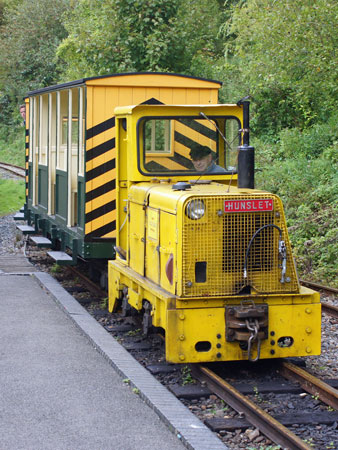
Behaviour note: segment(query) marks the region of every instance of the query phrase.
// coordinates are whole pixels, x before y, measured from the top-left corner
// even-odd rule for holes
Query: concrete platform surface
[[[23,254],[18,254],[14,255],[0,255],[0,274],[4,273],[19,274],[27,273],[36,272],[37,270],[24,256]]]
[[[144,449],[169,450],[181,450],[185,448],[200,450],[223,450],[227,448],[171,394],[162,386],[119,345],[87,312],[49,274],[37,272],[23,275],[0,273],[0,450],[79,450],[140,450]]]

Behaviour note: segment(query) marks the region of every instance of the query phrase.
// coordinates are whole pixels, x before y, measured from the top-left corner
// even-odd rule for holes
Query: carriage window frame
[[[48,159],[49,141],[48,143],[49,135],[49,99],[48,94],[40,95],[39,104],[39,139],[38,160],[38,164],[44,166],[48,166]]]
[[[71,122],[71,144],[69,145],[75,145],[78,149],[79,129],[79,117],[77,116],[72,116]],[[68,145],[68,141],[69,141],[68,137],[69,131],[69,125],[70,125],[68,116],[63,116],[61,120],[62,121],[61,130],[61,145]],[[76,124],[76,126],[73,125]]]
[[[78,125],[78,165],[77,169],[78,173],[78,176],[84,176],[85,170],[85,111],[86,106],[85,101],[85,91],[83,86],[78,89],[78,116],[79,120]]]
[[[139,118],[136,125],[137,145],[137,166],[140,173],[145,176],[152,177],[157,176],[166,177],[191,175],[192,176],[201,176],[201,172],[193,170],[171,171],[161,171],[157,172],[153,171],[147,171],[145,165],[145,157],[155,155],[152,153],[148,153],[144,151],[144,141],[143,130],[145,121],[154,119],[171,120],[188,119],[197,120],[201,120],[201,116],[191,115],[192,116],[181,115],[183,116],[178,115],[158,116],[153,115],[149,116],[143,116]],[[238,124],[238,130],[241,130],[241,123],[238,117],[230,115],[213,115],[209,114],[208,118],[215,121],[217,125],[221,130],[222,133],[225,134],[226,122],[228,120],[235,120]],[[220,177],[220,176],[236,174],[238,169],[227,169],[228,162],[225,160],[224,168],[226,172],[218,173],[212,173],[212,176]],[[219,143],[222,138],[217,130],[215,129],[217,134],[216,149],[216,154],[219,158]],[[223,130],[219,125],[218,120],[224,120],[224,125]],[[241,144],[242,138],[241,133],[239,133],[238,146]],[[224,155],[226,159],[228,156],[228,150],[224,147]],[[172,156],[161,152],[163,153],[155,153],[156,157],[160,154],[164,156]],[[210,176],[211,174],[206,173],[202,176]]]
[[[151,127],[150,132],[150,149],[146,148],[145,144],[147,136],[143,136],[144,143],[143,147],[147,156],[173,156],[174,152],[171,144],[172,144],[174,135],[174,131],[171,125],[171,122],[165,119],[159,118],[154,119],[152,118],[145,121],[144,132],[147,124],[149,122]],[[158,124],[161,124],[161,122],[165,122],[164,123],[163,137],[159,135],[159,129]],[[157,142],[161,137],[164,141],[164,145],[162,149],[156,147]]]
[[[63,142],[64,127],[64,123],[65,112],[69,117],[69,89],[57,91],[57,138],[56,161],[56,170],[67,172],[68,170],[68,149],[69,145],[68,140],[68,133],[69,123],[67,120],[67,143]]]
[[[33,122],[34,120],[33,127],[33,145],[32,150],[33,148],[32,160],[36,160],[36,155],[40,154],[39,153],[40,141],[40,96],[35,96],[33,102],[34,100],[34,109]]]
[[[33,160],[34,136],[34,98],[30,96],[29,101],[29,155],[28,160],[31,164]]]

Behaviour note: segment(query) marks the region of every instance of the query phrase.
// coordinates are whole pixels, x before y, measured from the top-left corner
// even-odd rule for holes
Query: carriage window
[[[67,90],[57,92],[57,117],[58,121],[57,140],[57,169],[64,171],[67,171],[67,148],[68,122],[69,100],[69,94]]]
[[[145,143],[145,153],[151,153],[170,154],[171,150],[171,138],[170,134],[171,126],[170,120],[152,119],[146,121],[144,129]]]
[[[40,97],[38,96],[34,98],[34,119],[33,130],[34,154],[38,154],[39,150],[40,142]],[[33,155],[33,159],[35,158]]]
[[[39,109],[40,107],[40,122],[39,126],[40,130],[40,134],[39,138],[40,142],[39,149],[39,164],[43,165],[47,165],[48,138],[48,132],[47,134],[49,124],[48,122],[49,118],[48,113],[48,95],[40,96]]]
[[[68,118],[67,116],[63,116],[62,119],[62,130],[61,137],[62,135],[61,141],[61,145],[67,145],[68,137]]]
[[[78,125],[78,118],[76,117],[72,117],[72,133],[71,131],[72,136],[71,137],[72,145],[77,147],[79,130]],[[64,116],[62,119],[62,142],[61,140],[62,145],[67,145],[68,135],[68,116]]]

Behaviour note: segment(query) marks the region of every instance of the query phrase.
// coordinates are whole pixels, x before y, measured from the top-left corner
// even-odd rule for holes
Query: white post
[[[68,92],[68,141],[67,149],[68,161],[67,168],[68,186],[67,193],[68,197],[67,220],[67,227],[72,227],[72,92],[70,89]]]

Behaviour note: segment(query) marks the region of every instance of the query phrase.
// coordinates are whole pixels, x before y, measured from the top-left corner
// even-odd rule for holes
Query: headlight
[[[185,209],[186,214],[190,219],[195,220],[200,219],[204,216],[205,212],[205,205],[203,201],[204,200],[197,199],[195,200],[191,200],[186,206],[186,211]]]

